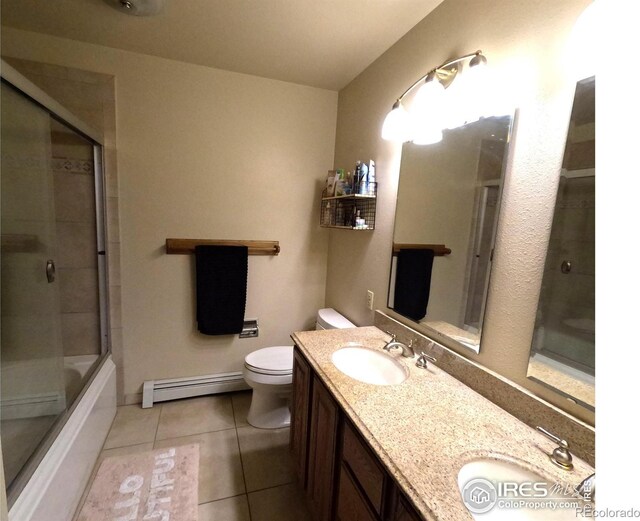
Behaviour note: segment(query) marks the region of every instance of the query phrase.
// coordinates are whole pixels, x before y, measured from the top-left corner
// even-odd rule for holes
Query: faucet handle
[[[433,363],[437,361],[437,359],[427,354],[423,351],[422,350],[416,361],[416,365],[417,367],[426,369],[428,365],[428,361],[431,361]]]
[[[572,456],[568,449],[569,449],[569,443],[565,440],[550,432],[542,427],[537,426],[536,429],[553,441],[558,444],[558,447],[553,450],[549,457],[554,464],[566,470],[571,470],[573,467]]]
[[[396,339],[396,334],[389,332],[391,331],[386,331],[387,335],[388,334],[392,337],[390,341],[388,342],[394,342]]]

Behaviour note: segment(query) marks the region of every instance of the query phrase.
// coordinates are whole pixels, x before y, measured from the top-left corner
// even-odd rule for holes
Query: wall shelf
[[[370,183],[369,188],[370,194],[352,194],[327,197],[325,189],[321,201],[320,226],[324,228],[329,228],[359,231],[370,231],[375,229],[375,222],[377,198],[377,183]],[[364,220],[364,224],[359,226],[355,226],[355,219],[357,215]]]

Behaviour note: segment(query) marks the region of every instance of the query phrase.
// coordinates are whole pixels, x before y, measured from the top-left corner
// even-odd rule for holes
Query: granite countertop
[[[428,369],[417,368],[411,359],[401,357],[399,353],[391,354],[409,369],[410,375],[402,384],[387,386],[378,386],[359,382],[345,375],[334,366],[331,360],[332,353],[349,342],[380,350],[391,337],[374,326],[357,328],[293,333],[292,338],[316,372],[410,500],[425,519],[458,521],[472,518],[462,502],[457,483],[458,470],[467,462],[486,457],[514,461],[544,477],[549,482],[576,485],[595,470],[585,462],[574,456],[574,470],[566,471],[552,464],[548,457],[556,444],[437,367],[430,363]]]

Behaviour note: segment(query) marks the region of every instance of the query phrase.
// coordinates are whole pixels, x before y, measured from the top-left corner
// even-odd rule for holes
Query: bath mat
[[[199,454],[199,444],[188,445],[150,451],[138,454],[109,457],[102,462],[90,489],[77,521],[197,521]]]

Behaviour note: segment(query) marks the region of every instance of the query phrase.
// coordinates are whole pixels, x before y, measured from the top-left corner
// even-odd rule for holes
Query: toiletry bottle
[[[326,204],[323,214],[323,225],[328,226],[331,224],[331,205],[329,201],[327,201]]]
[[[344,224],[345,216],[344,208],[342,202],[343,201],[338,200],[336,209],[335,224],[338,226],[343,226],[345,223]]]
[[[356,165],[353,177],[352,191],[353,195],[359,193],[359,189],[361,178],[361,165],[362,165],[361,161],[356,161]]]
[[[363,195],[367,195],[369,190],[368,185],[368,166],[364,162],[361,166],[361,178],[359,188],[359,194]]]
[[[376,183],[375,172],[375,164],[374,160],[369,160],[368,179],[368,195],[376,195],[376,188],[375,181]]]

